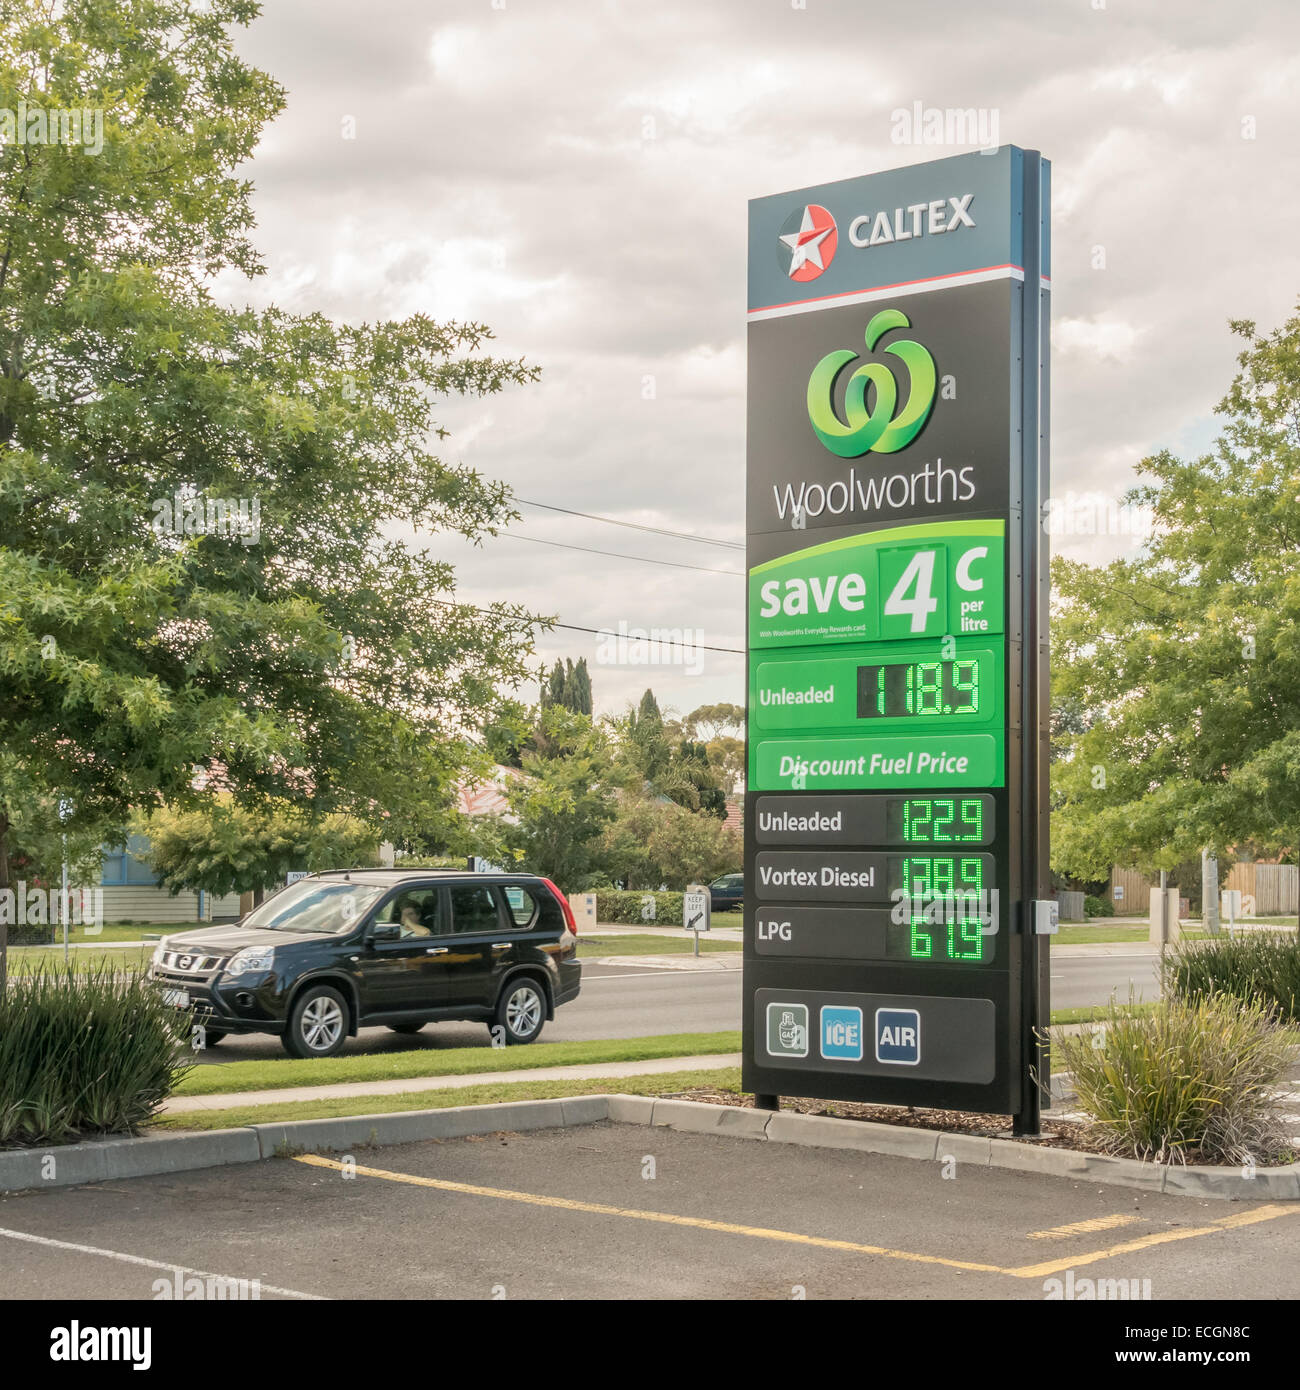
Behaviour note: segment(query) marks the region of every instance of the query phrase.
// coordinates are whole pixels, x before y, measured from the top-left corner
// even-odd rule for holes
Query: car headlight
[[[234,975],[256,971],[269,970],[273,965],[274,947],[251,947],[238,951],[225,965],[225,973]]]
[[[156,946],[151,959],[151,967],[155,968],[161,965],[167,946],[167,942],[164,937]]]

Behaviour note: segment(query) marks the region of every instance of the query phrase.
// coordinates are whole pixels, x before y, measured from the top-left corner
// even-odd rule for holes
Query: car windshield
[[[372,908],[385,890],[378,886],[335,881],[302,881],[281,890],[242,920],[241,927],[291,932],[342,934],[352,929],[360,918]]]

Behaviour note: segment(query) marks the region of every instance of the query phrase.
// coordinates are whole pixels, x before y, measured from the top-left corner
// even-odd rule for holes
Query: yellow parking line
[[[1034,1265],[1011,1268],[798,1233],[674,1214],[630,1208],[405,1174],[351,1164],[313,1154],[297,1155],[293,1161],[436,1190],[516,1202],[541,1207],[659,1223],[839,1251],[940,1266],[974,1272],[995,1273],[1023,1279],[1037,1278],[1154,1246],[1300,1214],[1300,1204],[1262,1206],[1228,1216],[1204,1226],[1154,1233],[1103,1250],[1081,1253]]]
[[[1007,1273],[1000,1266],[965,1261],[767,1228],[749,1226],[675,1214],[635,1209],[409,1175],[359,1166],[347,1167],[356,1174],[445,1191],[487,1197],[564,1210],[634,1219],[855,1253],[869,1254],[907,1261],[940,1265],[966,1271]],[[316,1155],[299,1155],[294,1161],[323,1167],[342,1168],[342,1163]]]
[[[1028,1239],[1055,1239],[1132,1224],[1144,1219],[1134,1214],[1118,1214],[1110,1216],[1095,1218],[1028,1233]]]
[[[1106,1249],[1065,1257],[1035,1265],[1005,1270],[1008,1274],[1022,1278],[1040,1277],[1159,1245],[1215,1233],[1275,1219],[1300,1214],[1300,1205],[1271,1204],[1236,1213],[1200,1227],[1182,1228],[1149,1234]]]

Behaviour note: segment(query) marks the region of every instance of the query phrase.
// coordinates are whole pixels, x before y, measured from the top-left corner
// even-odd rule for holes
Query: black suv
[[[192,1011],[206,1047],[234,1032],[278,1034],[290,1055],[303,1058],[333,1055],[363,1026],[385,1025],[400,1033],[415,1033],[431,1020],[485,1020],[497,1040],[515,1044],[534,1042],[557,1006],[578,997],[580,983],[575,919],[567,901],[550,880],[527,874],[427,870],[360,869],[318,873],[280,890],[236,925],[206,927],[165,938],[156,950],[148,973],[168,1003]]]

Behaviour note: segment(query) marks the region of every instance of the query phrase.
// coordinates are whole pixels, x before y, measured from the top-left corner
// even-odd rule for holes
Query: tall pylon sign
[[[754,1092],[1010,1113],[1022,1130],[1036,1130],[1045,1056],[1037,1031],[1047,1023],[1048,761],[1047,538],[1040,516],[1048,491],[1049,164],[1036,152],[1008,146],[758,199],[749,208],[747,497],[748,675],[743,1085]]]

